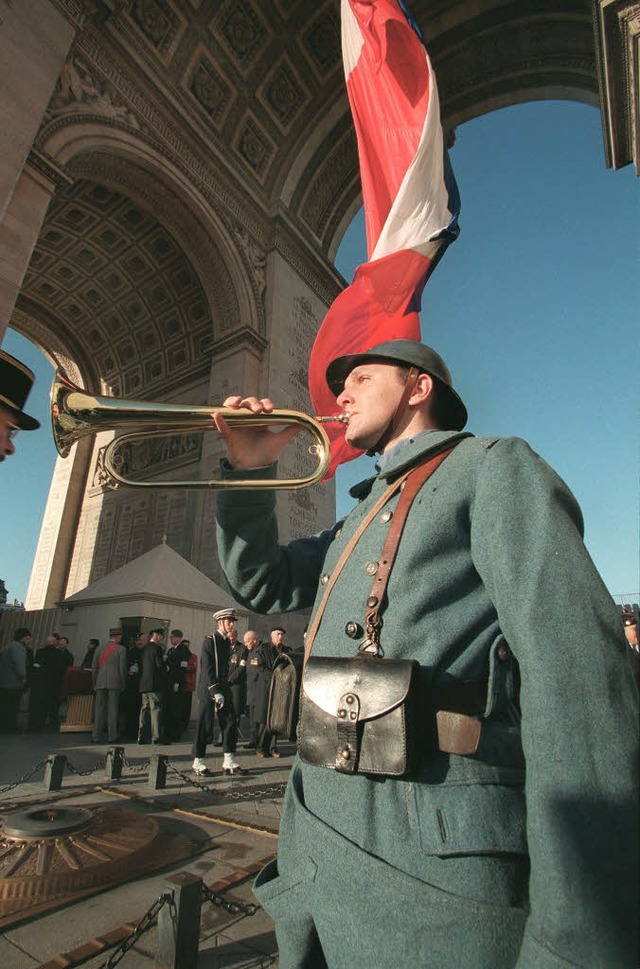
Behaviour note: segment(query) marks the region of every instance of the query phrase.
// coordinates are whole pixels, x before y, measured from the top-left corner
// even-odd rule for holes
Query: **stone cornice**
[[[81,29],[86,20],[87,16],[84,0],[50,0],[53,6],[77,29]]]
[[[273,247],[299,274],[324,303],[328,306],[344,287],[344,280],[338,271],[327,260],[325,255],[311,246],[307,237],[304,236],[285,209],[280,208],[274,221]],[[322,263],[318,262],[321,256]]]
[[[46,152],[35,147],[30,150],[27,160],[27,164],[33,169],[43,176],[55,188],[73,184],[74,179],[61,165]]]
[[[215,341],[210,348],[212,359],[224,354],[235,353],[242,350],[248,350],[259,356],[263,354],[268,345],[268,341],[262,336],[249,327],[243,327],[232,332],[220,339]]]

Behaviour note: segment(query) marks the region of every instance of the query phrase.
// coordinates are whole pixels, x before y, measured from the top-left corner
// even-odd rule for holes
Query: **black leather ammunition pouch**
[[[351,658],[310,657],[305,668],[302,685],[298,747],[301,758],[307,763],[332,769],[345,774],[367,774],[408,779],[419,763],[424,744],[420,747],[418,733],[418,714],[419,664],[415,661],[385,659],[364,655]]]

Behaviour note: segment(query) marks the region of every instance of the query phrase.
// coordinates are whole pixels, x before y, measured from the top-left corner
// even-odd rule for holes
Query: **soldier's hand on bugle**
[[[212,415],[215,426],[223,438],[227,451],[228,460],[234,469],[239,470],[269,466],[277,460],[281,452],[291,439],[303,429],[299,426],[287,426],[277,431],[267,427],[242,427],[238,425],[230,426],[221,414],[217,413]],[[274,408],[272,401],[268,398],[259,399],[255,397],[244,398],[238,395],[229,397],[224,401],[223,406],[239,411],[245,409],[255,414],[271,413]]]

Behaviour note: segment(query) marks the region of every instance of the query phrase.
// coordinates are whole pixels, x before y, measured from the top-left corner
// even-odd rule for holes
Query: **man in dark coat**
[[[258,688],[258,682],[260,675],[260,670],[257,657],[260,640],[254,630],[249,630],[244,635],[243,642],[247,652],[246,657],[246,702],[249,715],[249,740],[245,746],[249,748],[257,749],[259,744],[259,727],[256,717],[256,708]]]
[[[384,659],[417,661],[422,729],[414,748],[420,761],[410,779],[343,772],[344,739],[329,768],[295,760],[283,806],[277,858],[260,873],[254,891],[275,922],[281,969],[312,965],[361,969],[398,963],[427,969],[458,966],[479,969],[558,969],[563,966],[629,969],[637,960],[637,758],[638,702],[619,614],[584,546],[580,510],[568,487],[522,439],[462,435],[468,415],[442,359],[430,348],[412,341],[394,340],[331,362],[326,375],[338,409],[348,414],[347,444],[380,454],[377,474],[351,491],[360,501],[346,519],[318,535],[280,544],[274,491],[222,490],[216,500],[218,554],[234,596],[251,610],[268,613],[313,608],[308,640],[312,658],[351,659],[369,641],[363,629],[368,608],[380,605]],[[222,476],[233,479],[274,477],[276,459],[295,429],[276,434],[264,427],[229,426],[220,413],[213,418],[228,447]],[[384,597],[378,601],[371,585],[380,578],[382,553],[397,515],[402,476],[456,445],[418,491],[410,507]],[[229,397],[224,404],[260,414],[274,408],[269,399]],[[318,696],[336,716],[335,724],[318,716],[338,742],[341,707]],[[364,704],[371,698],[363,682],[352,683]],[[314,622],[327,591],[321,624]],[[312,740],[323,744],[322,727]]]
[[[156,745],[160,744],[162,740],[161,736],[163,728],[162,719],[161,698],[165,680],[165,670],[162,643],[164,636],[164,629],[158,628],[151,632],[149,642],[143,647],[139,689],[141,700],[138,729],[138,744],[146,743],[147,720],[150,720],[151,736],[152,743]]]
[[[172,629],[170,635],[170,643],[165,655],[165,669],[166,673],[164,686],[162,703],[164,723],[164,741],[170,743],[179,739],[182,732],[183,706],[183,696],[185,689],[185,676],[188,666],[191,653],[183,638],[183,632],[179,629]]]
[[[247,673],[246,666],[248,650],[244,643],[235,638],[230,644],[230,655],[228,680],[230,687],[236,716],[238,723],[245,713],[247,694]]]
[[[263,757],[281,756],[273,749],[275,737],[267,730],[267,723],[269,696],[272,673],[278,654],[272,635],[269,640],[261,642],[257,648],[255,658],[258,671],[255,710],[258,733],[257,757]]]
[[[88,642],[88,647],[81,664],[84,669],[91,669],[94,655],[99,645],[99,640],[95,638],[91,638]]]
[[[53,633],[46,637],[45,644],[36,651],[33,669],[33,679],[29,701],[29,721],[30,729],[36,731],[42,730],[47,723],[56,731],[60,728],[58,713],[60,703],[62,679],[72,657],[68,650],[59,648],[59,634]]]
[[[139,722],[141,702],[140,683],[142,671],[142,661],[143,651],[150,638],[149,633],[141,633],[127,645],[127,677],[125,687],[122,693],[120,702],[124,733],[126,738],[133,741],[137,740],[139,735]]]
[[[218,628],[212,635],[205,637],[202,649],[197,691],[198,701],[198,714],[195,737],[192,750],[194,757],[192,769],[199,776],[212,774],[204,761],[207,745],[213,738],[214,715],[217,715],[222,735],[223,753],[223,773],[228,774],[242,774],[246,772],[237,762],[235,757],[237,738],[237,721],[228,679],[230,652],[228,633],[236,623],[236,612],[228,607],[212,614]]]

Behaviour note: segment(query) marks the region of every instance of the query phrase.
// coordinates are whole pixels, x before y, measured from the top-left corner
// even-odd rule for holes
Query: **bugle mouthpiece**
[[[325,423],[338,422],[347,425],[349,422],[350,416],[348,412],[343,412],[342,414],[330,416],[317,416],[315,419],[320,423]]]

